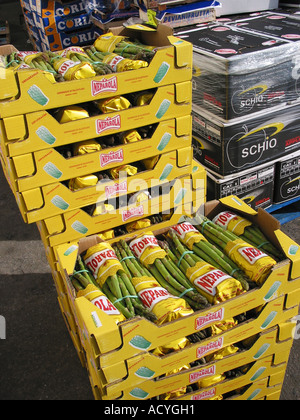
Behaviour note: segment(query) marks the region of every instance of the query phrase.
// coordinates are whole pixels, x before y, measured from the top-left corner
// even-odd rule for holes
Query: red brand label
[[[124,160],[124,156],[123,149],[121,149],[115,152],[111,152],[107,154],[102,154],[100,157],[100,164],[102,168],[112,163],[122,163]]]
[[[123,222],[125,222],[130,219],[133,218],[137,217],[144,216],[144,207],[142,206],[138,206],[140,207],[133,208],[122,212],[122,218]]]
[[[98,134],[102,134],[104,131],[109,130],[119,130],[121,127],[121,119],[120,115],[118,115],[112,118],[109,117],[103,120],[96,120],[96,133]]]
[[[215,375],[216,371],[216,366],[214,365],[207,368],[202,369],[199,371],[191,373],[189,377],[189,382],[192,383],[196,382],[202,379],[202,378],[210,376]]]
[[[152,248],[159,247],[157,239],[152,235],[145,235],[143,237],[132,241],[130,244],[130,248],[132,252],[136,255],[136,257],[140,259],[145,249],[149,248],[150,247]]]
[[[216,389],[214,388],[212,389],[207,391],[201,392],[203,393],[197,394],[192,396],[192,400],[203,400],[210,399],[216,396]]]
[[[204,357],[206,354],[219,350],[223,347],[223,337],[220,337],[218,340],[211,342],[203,346],[197,348],[196,353],[197,360],[198,359]]]
[[[267,257],[267,255],[261,251],[255,248],[249,247],[244,247],[238,250],[239,252],[244,258],[247,261],[252,265],[256,263],[256,261],[257,261],[262,258]]]
[[[158,303],[163,300],[170,299],[168,298],[172,297],[167,290],[161,287],[152,287],[154,288],[144,290],[138,293],[138,294],[144,305],[146,307],[152,310],[154,306]]]
[[[198,330],[205,326],[206,326],[212,323],[215,323],[224,319],[224,310],[222,307],[220,310],[212,313],[210,313],[204,316],[198,317],[195,322],[195,330]]]
[[[109,186],[105,187],[105,192],[106,198],[109,198],[115,195],[128,192],[127,191],[127,181],[125,181],[119,184],[117,183],[112,186]]]
[[[95,96],[104,92],[117,92],[118,88],[118,81],[116,76],[113,77],[108,79],[103,78],[102,80],[98,81],[92,81],[91,86],[92,91],[92,95]]]

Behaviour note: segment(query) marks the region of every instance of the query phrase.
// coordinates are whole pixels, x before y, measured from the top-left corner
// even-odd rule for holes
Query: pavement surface
[[[0,170],[0,333],[0,369],[1,375],[0,400],[93,400],[87,371],[82,367],[64,322],[57,299],[57,294],[41,240],[36,225],[25,225],[18,208],[1,169]],[[12,44],[22,50],[32,49],[31,44],[27,42],[27,35],[22,25],[21,12],[18,1],[0,2],[0,19],[8,19],[11,26]],[[296,339],[291,353],[281,398],[283,400],[300,400],[300,339]],[[283,230],[300,244],[300,218],[283,226]],[[2,325],[6,325],[5,340],[3,334]]]

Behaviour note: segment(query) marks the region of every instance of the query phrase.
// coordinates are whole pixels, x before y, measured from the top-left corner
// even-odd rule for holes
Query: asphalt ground
[[[93,400],[93,397],[87,372],[82,366],[68,332],[58,304],[56,290],[36,224],[26,225],[23,221],[17,205],[4,176],[0,168],[0,366],[1,377],[0,388],[0,400]],[[300,339],[295,339],[290,357],[281,397],[282,400],[300,400]],[[21,24],[19,1],[5,2],[1,1],[0,6],[0,19],[8,19],[11,24],[12,44],[22,50],[31,50],[31,44],[27,40],[27,36]],[[300,218],[281,227],[287,234],[300,244]],[[4,319],[6,327],[5,340],[1,331]]]

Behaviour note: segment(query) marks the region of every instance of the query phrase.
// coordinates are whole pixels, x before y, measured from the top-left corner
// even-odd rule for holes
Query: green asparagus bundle
[[[180,243],[176,236],[181,239],[190,251],[200,258],[195,262],[204,261],[223,271],[240,282],[245,290],[248,291],[250,287],[251,282],[249,278],[238,265],[234,262],[221,250],[216,246],[208,241],[198,230],[193,227],[192,223],[195,223],[195,219],[191,220],[187,218],[185,223],[182,223],[173,228],[170,232],[174,241],[176,238],[176,244],[180,247]],[[183,241],[183,237],[187,238]],[[182,245],[180,249],[183,249]]]
[[[67,51],[66,49],[66,54],[63,53],[67,58],[76,62],[89,63],[94,69],[97,75],[103,75],[110,74],[114,73],[112,67],[107,64],[103,63],[100,59],[95,59],[91,52],[91,49],[88,49],[84,50],[83,48],[77,47],[73,47],[75,48],[70,47]],[[87,53],[90,52],[90,54]]]
[[[169,257],[166,256],[164,250],[160,257],[158,257],[157,251],[159,247],[155,238],[156,237],[149,235],[151,236],[152,244],[147,251],[151,251],[154,247],[154,252],[156,255],[153,262],[147,264],[143,258],[139,258],[136,254],[136,251],[139,239],[131,242],[129,246],[123,239],[118,243],[116,251],[118,257],[122,259],[125,269],[133,275],[138,277],[143,276],[153,277],[164,288],[173,296],[181,297],[186,300],[190,307],[195,310],[200,310],[209,306],[207,299],[197,292],[189,280]],[[144,237],[141,240],[143,241]]]
[[[228,211],[229,212],[222,212],[215,217],[213,221],[219,228],[227,230],[233,233],[245,241],[262,250],[276,260],[280,261],[285,258],[282,253],[271,243],[263,233],[260,228],[248,220],[238,215]],[[208,223],[210,222],[207,219],[204,220]]]
[[[124,40],[117,44],[114,50],[114,53],[133,60],[138,60],[147,61],[149,64],[153,58],[155,54],[155,53],[151,47],[146,46],[142,44],[137,41],[128,41]]]
[[[145,308],[137,294],[129,278],[119,262],[110,245],[103,243],[89,249],[83,259],[79,260],[79,267],[83,272],[87,272],[87,275],[92,283],[98,287],[127,319],[137,316],[141,316],[153,322],[157,321],[155,317],[147,308]],[[107,273],[107,276],[99,274],[99,268],[103,267],[102,273]],[[73,277],[78,280],[78,273]]]
[[[23,64],[27,66],[25,67],[38,69],[43,71],[47,71],[51,73],[56,74],[56,72],[51,65],[48,57],[46,53],[31,52],[31,53],[15,51],[10,54],[6,56],[2,56],[1,60],[3,64],[4,64],[6,68],[14,68],[18,67]]]
[[[81,256],[79,254],[77,261],[74,273],[71,279],[73,286],[77,292],[77,298],[82,296],[87,297],[92,294],[92,298],[91,301],[95,304],[94,298],[104,293],[96,283],[91,273],[87,268],[82,260]],[[132,317],[132,315],[124,305],[120,301],[119,303],[112,293],[109,293],[105,295],[110,302],[119,312],[125,318],[117,317],[118,321],[121,321]],[[120,315],[114,311],[113,311],[114,315]],[[114,310],[110,305],[109,309]],[[101,305],[101,309],[104,307]],[[94,294],[98,291],[99,293]]]
[[[15,51],[8,55],[2,56],[0,56],[0,58],[1,66],[5,68],[14,68],[19,67],[22,63],[22,59],[21,61],[17,54],[17,51]],[[28,68],[30,67],[28,66],[27,66]]]
[[[172,260],[190,280],[191,282],[202,295],[213,305],[222,302],[239,295],[245,291],[240,281],[228,275],[222,270],[199,256],[196,252],[189,250],[179,239],[173,229],[171,229],[166,238],[164,248]]]
[[[245,241],[229,231],[221,228],[213,222],[202,216],[197,216],[196,222],[198,223],[197,227],[202,234],[214,245],[223,251],[225,255],[235,262],[238,267],[249,277],[251,281],[259,285],[263,284],[266,279],[269,275],[273,267],[276,265],[277,261],[249,243],[250,242]]]
[[[98,51],[103,52],[108,52],[113,53],[119,56],[135,61],[144,61],[150,63],[156,53],[154,47],[148,46],[142,44],[138,41],[132,41],[125,37],[119,36],[115,36],[111,33],[108,33],[101,36],[95,41],[94,46]]]

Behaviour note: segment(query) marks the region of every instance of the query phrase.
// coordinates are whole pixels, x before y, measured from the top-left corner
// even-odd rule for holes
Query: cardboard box
[[[127,18],[139,15],[136,8],[127,2],[105,2],[98,0],[87,1],[81,0],[74,2],[68,2],[64,3],[58,2],[43,2],[37,3],[33,0],[31,0],[31,8],[43,19],[44,26],[48,24],[47,19],[54,19],[57,25],[66,18],[70,17],[75,19],[87,13],[90,14],[95,11],[99,10],[101,12],[101,16],[107,21],[111,21],[120,17],[118,16],[123,16]]]
[[[125,132],[129,130],[138,129],[152,125],[152,123],[147,124],[149,113],[140,116],[134,112],[118,114],[114,114],[119,126],[109,126],[109,120],[104,117],[74,121],[66,124],[61,124],[46,111],[0,120],[0,139],[1,153],[4,158],[30,154],[36,152],[45,153],[51,152],[55,153],[55,148],[81,142],[95,137],[100,141],[107,136]],[[118,151],[121,147],[124,158],[121,163],[132,162],[133,155],[144,158],[152,157],[162,152],[167,152],[191,145],[192,120],[191,115],[187,114],[181,117],[172,117],[164,121],[157,121],[154,125],[154,130],[152,136],[138,143],[139,149],[136,144],[118,145]],[[102,151],[100,155],[108,163],[104,167],[113,167],[114,159],[104,158],[108,154],[116,150],[112,147]],[[107,120],[107,129],[100,133],[95,124],[104,127]],[[63,168],[69,167],[65,161]]]
[[[208,400],[216,396],[225,394],[226,399],[226,394],[239,389],[250,384],[251,384],[251,379],[260,374],[262,378],[267,377],[271,378],[272,376],[280,373],[282,377],[286,369],[286,364],[282,364],[278,366],[272,366],[271,358],[266,358],[265,360],[255,363],[250,369],[248,373],[238,378],[225,380],[223,383],[218,384],[214,387],[209,387],[193,393],[186,394],[176,399],[180,401],[187,400],[197,401],[200,400]]]
[[[260,33],[263,35],[270,36],[271,38],[276,37],[293,42],[299,44],[300,36],[300,22],[299,18],[295,15],[287,13],[286,14],[284,9],[282,13],[274,12],[270,12],[256,16],[252,16],[245,18],[238,19],[231,23],[227,23],[231,26],[232,25],[235,27],[242,28],[247,31]]]
[[[248,13],[261,11],[278,8],[279,0],[253,0],[250,2],[247,0],[222,0],[222,7],[217,10],[217,15],[220,16],[231,15],[243,13]]]
[[[276,301],[276,298],[283,299],[279,306],[288,304],[275,313],[284,313],[286,307],[289,320],[292,316],[287,309],[299,304],[299,297],[300,281],[299,277],[300,249],[297,244],[280,231],[278,222],[261,208],[257,213],[236,197],[229,197],[220,201],[206,203],[205,208],[206,214],[209,216],[225,209],[230,209],[248,217],[260,226],[263,231],[272,242],[284,252],[288,259],[276,265],[262,287],[254,289],[240,296],[206,310],[200,311],[189,317],[158,327],[144,319],[137,320],[133,319],[118,327],[113,325],[101,310],[96,312],[102,325],[107,325],[107,330],[97,328],[89,314],[95,312],[94,306],[83,299],[76,299],[75,304],[81,324],[85,330],[89,332],[86,336],[90,343],[91,352],[103,370],[121,360],[125,360],[139,354],[141,349],[133,348],[130,343],[136,336],[142,336],[148,343],[147,351],[166,344],[172,341],[189,335],[197,331],[208,327],[218,320],[229,319],[260,306]],[[73,275],[77,252],[81,253],[93,245],[101,241],[98,237],[94,236],[78,241],[67,243],[55,248],[61,273],[68,282],[68,275]],[[153,232],[156,234],[168,231],[169,227],[163,230]],[[257,331],[257,324],[252,331],[254,335]],[[291,298],[285,298],[291,293]]]
[[[151,348],[142,350],[134,356],[127,358],[124,348],[128,346],[128,351],[132,345],[126,340],[126,345],[114,351],[95,357],[93,353],[96,335],[90,336],[90,331],[95,330],[95,326],[104,321],[104,317],[99,317],[99,311],[93,311],[93,316],[86,317],[87,306],[85,298],[76,299],[75,305],[79,319],[80,327],[84,329],[86,336],[85,347],[89,355],[93,356],[95,364],[101,373],[101,378],[106,381],[106,391],[110,393],[110,397],[119,398],[127,388],[147,387],[150,391],[151,383],[150,379],[159,377],[192,362],[240,341],[245,340],[262,331],[265,324],[273,317],[272,322],[267,325],[271,328],[297,315],[298,306],[288,309],[284,309],[284,303],[285,295],[266,304],[263,310],[257,318],[252,318],[221,334],[190,345],[179,351],[172,352],[162,357],[156,356],[151,352]],[[161,380],[168,386],[173,383],[174,376]],[[155,325],[149,323],[147,329],[151,329],[153,340]],[[192,369],[187,378],[180,383],[188,384],[190,374],[198,369]],[[164,325],[159,328],[161,334],[159,338],[167,340],[163,333]],[[186,336],[187,330],[181,329],[181,338]],[[177,379],[184,378],[185,372],[178,374]],[[170,336],[168,343],[175,340],[174,336]],[[166,388],[162,387],[160,393],[164,393]],[[115,337],[111,332],[110,336],[113,341]],[[287,360],[287,353],[284,353],[284,359]],[[145,337],[145,331],[139,337]],[[211,324],[217,322],[215,317]],[[291,342],[286,350],[289,351]],[[188,322],[193,323],[191,317]],[[126,321],[128,328],[130,322]],[[173,390],[177,388],[178,382]],[[131,328],[135,326],[131,323]],[[237,353],[235,357],[240,357]],[[127,333],[130,334],[130,328]],[[150,371],[152,372],[149,379]]]
[[[182,370],[181,372],[159,378],[150,377],[142,382],[137,383],[132,371],[129,371],[129,377],[125,378],[112,384],[105,385],[101,379],[101,371],[95,368],[95,364],[92,362],[90,373],[98,387],[104,400],[115,399],[122,394],[122,399],[135,400],[139,399],[137,390],[139,390],[142,399],[148,399],[197,383],[202,380],[207,379],[216,375],[223,375],[230,371],[242,368],[247,365],[254,364],[248,373],[239,379],[253,382],[263,378],[263,375],[268,375],[268,368],[262,369],[261,365],[265,363],[275,365],[287,363],[289,354],[293,343],[292,336],[289,340],[281,341],[277,341],[277,336],[280,325],[262,334],[260,333],[258,338],[250,349],[240,350],[236,353],[232,355],[223,357],[222,359],[192,368]],[[222,384],[228,393],[227,386],[231,387],[236,385],[227,380]],[[200,393],[200,390],[195,393],[190,393],[191,398]],[[201,395],[208,391],[201,389]],[[259,369],[255,370],[258,361]],[[130,359],[128,364],[131,366]]]
[[[264,380],[258,381],[253,384],[239,395],[235,396],[229,398],[230,401],[234,400],[235,401],[244,400],[242,401],[263,400],[273,400],[274,397],[276,401],[280,398],[280,394],[282,389],[282,383],[275,386],[269,386],[270,378],[265,378]]]
[[[274,203],[278,204],[283,203],[296,198],[300,196],[300,151],[276,163],[275,185],[274,196]]]
[[[177,145],[178,150],[185,149],[189,154],[191,147],[191,132],[190,127],[191,119],[189,115],[183,117],[164,124],[160,124],[152,137],[141,142],[137,142],[101,150],[101,151],[67,159],[59,152],[53,148],[39,151],[9,158],[1,157],[6,161],[6,165],[9,169],[11,176],[11,181],[14,185],[15,191],[22,192],[78,177],[119,167],[123,165],[158,156],[171,150]],[[87,120],[85,128],[90,132],[96,131],[95,126],[98,121],[103,122],[103,119],[92,118],[89,122]],[[184,166],[188,156],[179,152],[180,165]],[[178,111],[188,108],[188,105],[184,104],[177,107]],[[180,129],[183,122],[189,123],[181,132]],[[74,135],[84,136],[75,130],[76,124],[74,124]],[[162,132],[163,127],[168,131]],[[72,141],[70,136],[67,141]],[[111,134],[115,130],[109,130]],[[175,123],[179,121],[179,126]]]
[[[40,39],[43,45],[43,51],[60,51],[66,48],[73,46],[81,46],[81,47],[93,44],[96,39],[103,34],[103,31],[93,25],[91,25],[85,29],[77,30],[73,32],[55,32],[50,35],[45,35],[40,29],[39,31]]]
[[[68,16],[68,15],[60,17],[61,16],[55,16],[49,12],[48,16],[46,17],[47,12],[45,10],[40,14],[33,11],[32,15],[37,28],[43,31],[45,36],[53,35],[54,34],[58,34],[61,32],[69,33],[73,31],[80,31],[83,29],[90,29],[92,23],[90,13],[84,13],[84,11],[78,15]]]
[[[232,195],[236,195],[238,197],[255,210],[262,208],[266,209],[273,204],[275,171],[275,164],[268,164],[253,168],[250,170],[227,177],[221,177],[208,170],[207,173],[207,200],[210,201]]]
[[[139,18],[139,11],[137,7],[133,3],[127,3],[128,7],[124,9],[120,9],[120,6],[126,3],[121,2],[118,7],[111,12],[105,13],[97,9],[93,10],[91,16],[91,20],[96,27],[101,29],[105,33],[109,31],[113,28],[120,27],[125,23],[131,18]]]
[[[163,8],[159,7],[156,13],[155,19],[161,24],[166,25],[172,28],[177,28],[187,26],[200,24],[212,22],[216,20],[216,7],[220,7],[220,3],[215,1],[210,1],[206,2],[201,1],[197,2],[188,2],[184,4],[179,4],[167,5]],[[140,12],[140,16],[144,21],[148,21],[147,14],[148,8],[142,3],[144,2],[139,2]]]
[[[154,193],[151,190],[151,199],[137,204],[131,204],[129,197],[125,197],[125,202],[119,208],[117,200],[114,200],[116,210],[96,216],[90,216],[86,211],[79,209],[67,212],[61,215],[46,219],[41,222],[44,235],[48,238],[50,247],[52,247],[79,239],[87,236],[105,232],[135,221],[150,217],[161,213],[171,217],[174,213],[181,216],[185,215],[189,216],[204,203],[204,190],[193,191],[192,186],[192,181],[190,177],[183,177],[177,179],[170,184],[166,184],[161,187],[162,192],[158,193],[158,188]]]
[[[88,5],[85,0],[74,1],[54,0],[56,1],[48,0],[23,0],[31,10],[45,17],[49,16],[56,17],[74,16],[79,15],[83,12],[87,10],[91,10],[99,5],[99,0],[89,0]]]
[[[117,377],[115,382],[106,384],[106,381],[102,371],[99,367],[94,359],[93,348],[89,342],[87,329],[84,326],[81,334],[82,344],[87,352],[88,370],[92,380],[93,386],[97,386],[98,392],[98,396],[105,400],[111,400],[122,396],[122,399],[129,399],[133,400],[153,397],[157,395],[171,391],[176,387],[185,386],[198,380],[217,374],[222,373],[261,359],[272,354],[274,366],[276,365],[287,362],[292,344],[293,332],[295,328],[295,320],[286,320],[288,321],[266,331],[265,328],[257,332],[258,336],[249,341],[254,343],[248,350],[226,357],[222,360],[193,368],[174,375],[155,380],[150,377],[137,379],[137,378],[130,366],[135,369],[137,357],[133,358],[133,362],[128,361],[129,373],[120,382],[121,376]],[[73,297],[72,299],[76,307],[78,301],[71,283],[67,283]],[[252,380],[257,380],[262,373],[266,374],[266,367],[263,369],[256,370],[257,374],[251,376]],[[122,375],[122,371],[119,365],[105,370],[105,372],[115,370],[116,374]],[[237,331],[238,342],[244,338]],[[225,385],[226,391],[230,384],[226,380]],[[271,377],[275,376],[274,370]],[[80,312],[76,311],[76,317]],[[83,326],[79,319],[79,325]],[[198,392],[191,395],[199,395]],[[298,294],[298,303],[299,301],[299,289]],[[277,306],[280,305],[277,299]],[[202,392],[200,396],[205,396]],[[97,314],[94,312],[94,318]],[[136,390],[140,390],[139,394]]]
[[[215,24],[207,26],[180,32],[176,36],[193,43],[194,57],[193,100],[194,104],[210,112],[225,121],[244,116],[297,100],[300,95],[297,87],[298,77],[299,46],[297,42],[291,42],[278,38],[253,32],[246,31],[242,28],[229,25]]]
[[[273,386],[267,386],[271,379],[268,377],[263,379],[241,389],[234,393],[234,395],[227,398],[226,397],[226,401],[236,401],[240,400],[244,401],[251,400],[279,400],[282,389],[283,383]],[[90,378],[93,393],[95,400],[102,400],[101,393],[98,387],[93,381],[91,377]],[[213,399],[218,396],[213,397],[214,391],[211,391],[212,397]],[[205,396],[209,398],[209,394]]]
[[[173,36],[170,28],[160,25],[156,32],[135,31],[133,35],[129,29],[114,29],[118,33],[125,36],[132,35],[146,45],[154,45],[158,47],[156,54],[147,68],[86,79],[76,80],[58,83],[52,83],[44,72],[36,70],[24,70],[14,73],[9,69],[3,71],[6,82],[0,90],[0,118],[24,114],[25,109],[27,113],[51,109],[125,94],[191,80],[192,76],[192,45]],[[0,54],[5,55],[17,50],[12,46],[0,47]],[[29,95],[34,88],[39,94],[36,100]]]
[[[222,176],[225,176],[247,170],[265,163],[269,163],[297,151],[300,147],[299,124],[299,117],[300,103],[287,106],[282,106],[267,112],[261,112],[246,118],[241,118],[225,123],[210,114],[205,112],[197,107],[193,106],[193,140],[196,151],[196,157],[200,162],[214,172]]]
[[[75,191],[71,191],[68,186],[63,183],[57,183],[26,191],[22,193],[16,193],[19,197],[18,203],[21,203],[20,210],[26,223],[33,223],[74,210],[110,200],[116,197],[121,197],[141,191],[157,187],[180,177],[189,175],[191,173],[192,157],[191,148],[185,148],[177,151],[170,152],[162,155],[158,162],[152,170],[145,170],[133,176],[128,176],[125,171],[120,179],[115,180],[100,182],[94,187],[88,187]]]

